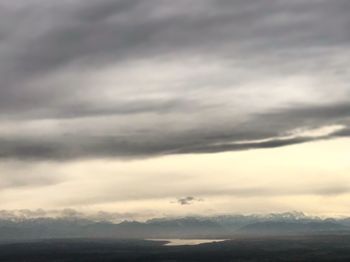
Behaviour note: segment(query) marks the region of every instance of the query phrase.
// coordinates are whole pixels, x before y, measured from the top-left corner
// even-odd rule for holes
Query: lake
[[[169,246],[173,246],[190,245],[196,245],[206,243],[222,242],[228,239],[150,239],[148,240],[157,241],[165,241],[169,242],[164,245]]]

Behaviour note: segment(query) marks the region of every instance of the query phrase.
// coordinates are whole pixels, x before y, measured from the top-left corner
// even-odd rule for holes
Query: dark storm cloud
[[[349,17],[350,3],[346,0],[327,1],[323,0],[304,1],[270,0],[265,1],[241,0],[218,0],[165,2],[160,0],[141,1],[137,0],[65,1],[16,0],[1,2],[0,10],[0,158],[63,160],[82,158],[111,157],[131,158],[184,153],[203,153],[278,147],[322,139],[349,136],[350,100],[348,61],[344,58],[350,51]],[[283,87],[275,90],[274,82],[263,85],[266,78],[281,79],[296,75],[301,75],[316,79],[324,77],[322,84],[284,103],[281,97],[295,94],[292,88],[284,92]],[[286,138],[286,133],[298,128],[311,129],[332,125],[344,126],[343,130],[315,138],[301,135]],[[113,68],[107,75],[118,82],[94,81],[98,74]],[[56,129],[46,130],[40,123],[41,119],[54,122]],[[212,72],[211,63],[220,65],[226,71]],[[176,73],[174,68],[165,66],[176,62],[183,71]],[[256,82],[254,87],[246,86],[253,78]],[[255,102],[258,97],[265,94],[268,98]],[[186,59],[198,61],[193,67]],[[137,72],[140,60],[145,65]],[[198,65],[209,66],[209,72],[203,69]],[[310,99],[306,101],[297,101],[300,97]],[[240,68],[248,74],[237,73]],[[35,125],[34,131],[26,125]],[[331,100],[328,93],[336,95]],[[267,108],[263,103],[272,103]]]
[[[192,196],[188,196],[186,197],[178,198],[176,202],[177,203],[181,205],[190,205],[194,203],[192,202],[200,201],[204,201],[201,199],[199,199]]]
[[[65,104],[63,109],[61,106],[53,106],[49,108],[35,108],[26,112],[21,113],[20,119],[32,118],[39,119],[53,118],[58,119],[63,119],[105,116],[122,115],[120,116],[127,115],[146,113],[165,114],[171,112],[184,112],[194,107],[195,102],[176,99],[140,99],[133,101],[123,101],[122,99],[115,104],[111,105],[106,104],[98,105],[83,103],[75,103]],[[10,112],[6,115],[16,118],[16,115],[12,115]],[[45,109],[45,112],[41,111]]]
[[[272,148],[332,138],[349,136],[349,128],[342,128],[329,134],[314,136],[295,135],[295,137],[286,136],[288,132],[298,126],[312,129],[324,125],[329,126],[349,123],[350,113],[344,104],[324,107],[308,107],[301,109],[274,112],[270,114],[259,115],[238,127],[233,131],[224,127],[216,129],[203,130],[197,129],[187,131],[173,132],[167,126],[160,126],[153,130],[142,130],[128,134],[100,135],[90,135],[88,130],[80,135],[79,130],[74,134],[46,136],[30,136],[23,134],[15,138],[0,138],[0,157],[5,158],[48,160],[65,160],[81,158],[119,157],[124,158],[145,157],[172,154],[195,153],[209,153],[255,149]],[[259,121],[261,117],[265,121]]]
[[[291,4],[286,1],[269,0],[264,2],[250,1],[204,1],[197,7],[191,7],[189,1],[182,1],[168,6],[162,1],[108,1],[105,0],[93,3],[84,1],[55,2],[29,1],[19,10],[12,6],[3,8],[4,22],[12,16],[20,16],[20,22],[14,23],[14,28],[8,28],[3,38],[5,42],[13,43],[13,46],[7,46],[9,65],[24,74],[52,70],[60,66],[85,58],[92,63],[97,63],[101,58],[103,62],[131,58],[135,56],[146,56],[172,52],[201,52],[201,49],[212,49],[217,56],[221,53],[219,48],[225,47],[222,51],[223,56],[236,51],[236,46],[241,51],[246,48],[257,53],[267,49],[279,48],[296,49],[299,53],[304,48],[314,47],[314,45],[323,46],[348,44],[349,36],[341,30],[350,23],[345,14],[350,4],[346,1],[319,1],[311,3],[305,1],[298,4]],[[168,13],[162,10],[168,8]]]

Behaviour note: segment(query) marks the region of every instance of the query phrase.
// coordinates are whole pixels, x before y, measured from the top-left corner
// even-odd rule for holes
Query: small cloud
[[[199,199],[192,196],[188,196],[186,197],[179,198],[175,201],[177,202],[171,202],[173,203],[177,203],[181,205],[189,205],[193,204],[193,202],[203,201],[203,199]]]

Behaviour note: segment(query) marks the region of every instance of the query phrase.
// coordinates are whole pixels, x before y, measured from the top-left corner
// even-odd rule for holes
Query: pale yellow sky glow
[[[78,161],[66,163],[28,163],[19,165],[15,162],[8,162],[1,165],[1,173],[7,172],[6,177],[10,181],[2,181],[1,202],[2,209],[35,209],[39,208],[54,209],[72,208],[86,212],[105,210],[122,213],[132,213],[136,219],[144,219],[157,216],[198,214],[253,213],[282,212],[292,210],[300,210],[310,214],[325,216],[335,216],[350,215],[349,203],[350,199],[350,164],[348,160],[350,153],[350,138],[314,142],[278,148],[214,154],[199,154],[179,155],[130,161],[104,160]],[[199,200],[186,205],[181,205],[175,200],[186,196],[192,196]]]

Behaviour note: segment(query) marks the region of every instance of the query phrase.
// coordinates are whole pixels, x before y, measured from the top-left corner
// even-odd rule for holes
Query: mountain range
[[[107,220],[100,220],[98,221],[80,217],[67,217],[51,218],[47,217],[37,218],[0,218],[0,240],[4,241],[9,240],[41,239],[62,238],[115,238],[126,239],[136,238],[140,239],[149,238],[233,238],[237,236],[257,236],[290,235],[327,234],[335,234],[350,233],[350,218],[344,218],[339,219],[331,218],[323,218],[307,216],[300,212],[289,212],[285,213],[262,215],[234,215],[212,216],[205,217],[201,216],[196,216],[176,218],[158,218],[149,220],[144,222],[132,221],[124,221],[117,224]]]

